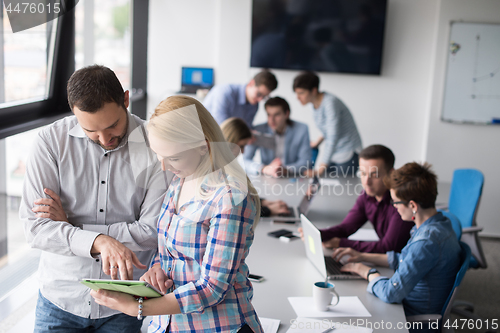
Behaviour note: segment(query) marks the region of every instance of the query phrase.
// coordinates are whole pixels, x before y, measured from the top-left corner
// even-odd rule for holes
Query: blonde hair
[[[243,119],[235,117],[226,119],[224,122],[222,122],[220,126],[223,134],[226,140],[231,143],[236,144],[242,140],[251,138],[252,136],[251,130]]]
[[[206,146],[209,153],[204,155],[193,176],[197,183],[198,190],[197,195],[202,198],[208,198],[213,192],[207,191],[207,180],[208,188],[215,189],[226,186],[236,189],[233,193],[243,193],[242,200],[248,194],[256,207],[256,215],[254,219],[254,229],[258,222],[260,214],[260,200],[256,190],[237,161],[223,135],[219,126],[213,117],[199,101],[190,97],[178,95],[163,100],[156,108],[148,124],[148,129],[151,134],[164,141],[185,144],[189,149]],[[222,173],[222,180],[220,176],[219,169]]]

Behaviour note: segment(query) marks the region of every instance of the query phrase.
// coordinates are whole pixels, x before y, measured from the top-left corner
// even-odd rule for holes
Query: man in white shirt
[[[43,250],[39,266],[40,292],[36,310],[35,332],[139,332],[142,321],[97,304],[90,295],[90,289],[79,283],[82,278],[115,278],[139,280],[157,247],[156,223],[168,181],[158,162],[148,150],[143,121],[126,110],[129,104],[129,92],[124,90],[115,75],[109,68],[95,65],[80,69],[73,74],[68,83],[68,101],[74,115],[57,121],[41,130],[28,160],[20,212],[27,240],[31,247]]]

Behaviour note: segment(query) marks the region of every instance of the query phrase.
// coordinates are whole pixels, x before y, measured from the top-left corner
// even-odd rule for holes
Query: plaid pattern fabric
[[[175,178],[165,197],[158,224],[159,250],[152,264],[161,263],[162,268],[174,282],[173,292],[177,298],[182,314],[155,316],[149,325],[149,332],[164,332],[170,322],[170,332],[237,332],[246,322],[255,333],[262,332],[262,328],[251,303],[253,289],[248,277],[248,268],[245,261],[254,238],[253,227],[256,211],[252,198],[232,187],[226,186],[211,189],[213,194],[209,199],[192,199],[177,210],[177,215],[175,208],[183,179]]]

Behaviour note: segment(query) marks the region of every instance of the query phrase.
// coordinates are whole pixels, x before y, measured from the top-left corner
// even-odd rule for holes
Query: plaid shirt
[[[213,195],[208,199],[201,200],[194,197],[175,212],[175,207],[183,180],[175,177],[164,199],[158,225],[159,247],[152,264],[161,263],[161,267],[174,282],[173,290],[181,310],[182,314],[155,316],[149,325],[149,332],[164,332],[170,322],[170,332],[237,332],[246,322],[255,333],[264,332],[251,302],[253,289],[248,277],[248,268],[245,261],[254,238],[253,225],[257,210],[251,198],[233,187],[223,186],[213,189]]]

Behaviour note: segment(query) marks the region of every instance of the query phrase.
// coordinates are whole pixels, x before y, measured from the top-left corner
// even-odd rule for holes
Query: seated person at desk
[[[395,207],[391,204],[390,193],[384,184],[383,179],[386,175],[390,174],[393,169],[395,158],[391,150],[383,145],[372,145],[362,150],[359,155],[359,166],[360,176],[364,191],[358,198],[355,204],[341,224],[325,229],[320,230],[324,247],[328,248],[349,247],[361,252],[382,253],[389,251],[401,251],[408,241],[413,224],[403,222]],[[369,219],[379,237],[379,241],[354,241],[347,238],[363,226]]]
[[[216,85],[212,88],[204,99],[203,104],[216,120],[219,125],[225,120],[231,117],[238,117],[244,120],[250,128],[252,127],[253,121],[258,109],[258,103],[268,96],[272,91],[276,89],[278,84],[275,75],[266,70],[259,72],[248,84],[230,84]]]
[[[268,118],[267,123],[262,124],[255,126],[255,130],[262,133],[275,135],[276,141],[276,150],[256,146],[252,144],[247,147],[244,154],[245,164],[247,172],[254,174],[262,173],[270,176],[277,177],[288,174],[298,174],[303,171],[311,164],[311,150],[309,142],[309,134],[307,125],[290,119],[290,108],[288,103],[283,98],[275,97],[268,100],[265,104],[265,108]],[[260,150],[261,159],[261,163],[252,161],[257,150]]]
[[[333,256],[337,260],[346,255],[350,255],[349,263],[343,266],[342,270],[356,273],[370,281],[366,290],[388,303],[403,303],[406,316],[439,313],[448,297],[454,284],[455,278],[460,266],[460,246],[449,219],[436,210],[435,203],[437,192],[437,177],[430,169],[430,165],[426,164],[422,165],[412,162],[394,171],[384,179],[387,186],[390,190],[393,203],[404,221],[413,221],[415,225],[411,232],[412,236],[401,252],[390,251],[385,254],[375,254],[361,253],[349,248],[339,248],[334,251]],[[370,262],[380,266],[390,267],[396,271],[391,278],[381,276],[378,271],[358,262]]]
[[[307,176],[322,175],[327,171],[333,175],[337,176],[342,174],[355,176],[358,168],[358,157],[357,153],[362,149],[361,139],[351,112],[343,102],[337,97],[332,94],[325,92],[319,92],[319,78],[314,72],[303,72],[294,79],[293,85],[293,89],[299,101],[304,105],[311,103],[315,123],[323,135],[317,140],[311,143],[311,148],[317,148],[324,141],[322,154],[317,164],[318,166],[317,170],[307,170]]]
[[[227,142],[234,144],[232,148],[233,152],[237,157],[241,150],[243,154],[246,145],[251,141],[252,137],[251,131],[243,119],[233,117],[227,119],[220,125],[224,136]],[[270,217],[271,215],[288,214],[289,210],[287,205],[284,201],[280,200],[273,201],[264,199],[261,198],[261,217]]]

